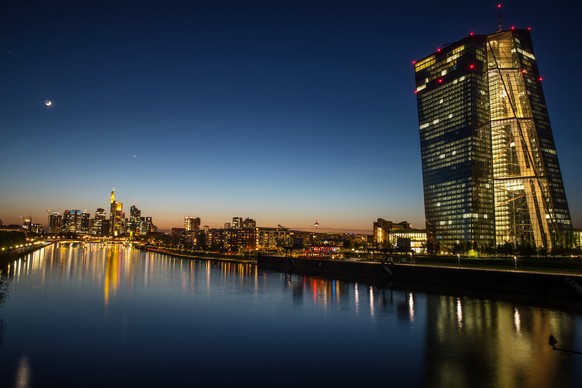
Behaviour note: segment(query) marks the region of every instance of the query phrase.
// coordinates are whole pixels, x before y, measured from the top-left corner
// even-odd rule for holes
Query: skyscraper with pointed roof
[[[113,188],[111,193],[110,200],[110,232],[113,237],[118,236],[122,234],[123,230],[123,204],[115,199],[115,188]]]

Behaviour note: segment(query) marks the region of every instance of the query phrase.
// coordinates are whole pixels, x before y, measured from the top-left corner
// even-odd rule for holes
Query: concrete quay
[[[259,269],[272,270],[282,272],[336,278],[340,280],[355,281],[367,281],[376,283],[397,284],[415,284],[438,288],[457,289],[526,295],[531,296],[545,297],[582,302],[582,275],[562,272],[503,269],[475,268],[470,268],[425,264],[369,262],[273,256],[259,255],[257,259],[257,265]]]

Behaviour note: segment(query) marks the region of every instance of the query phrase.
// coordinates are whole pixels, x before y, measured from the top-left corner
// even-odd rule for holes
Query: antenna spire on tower
[[[502,30],[502,18],[501,11],[502,5],[500,2],[497,6],[498,10],[498,28],[497,32],[501,32]]]

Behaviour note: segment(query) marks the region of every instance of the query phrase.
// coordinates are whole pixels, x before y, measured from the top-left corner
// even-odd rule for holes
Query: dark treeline
[[[26,241],[26,237],[25,233],[18,231],[0,231],[0,247],[8,247],[16,245],[24,244]]]

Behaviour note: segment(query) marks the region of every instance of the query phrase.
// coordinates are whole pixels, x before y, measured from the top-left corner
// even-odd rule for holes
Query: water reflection
[[[376,319],[379,314],[389,317],[395,315],[407,321],[409,325],[419,325],[418,309],[422,310],[425,316],[421,317],[425,335],[424,356],[424,386],[437,387],[457,387],[480,386],[527,387],[572,386],[574,376],[563,372],[573,370],[581,360],[557,354],[547,345],[547,338],[552,333],[561,338],[563,343],[574,344],[576,316],[569,312],[531,307],[504,302],[456,296],[446,296],[419,294],[413,291],[394,290],[332,280],[286,274],[285,279],[286,290],[291,288],[294,302],[298,299],[309,300],[316,305],[336,306],[340,298],[352,304],[355,316],[361,314],[361,306],[365,304],[369,306],[367,313],[371,319]],[[367,292],[363,292],[363,287],[367,287]]]
[[[62,282],[80,282],[87,281],[101,283],[103,290],[103,303],[106,308],[121,289],[127,295],[138,289],[145,290],[151,287],[156,288],[167,284],[177,276],[181,279],[178,284],[183,292],[190,292],[196,285],[197,273],[204,273],[204,287],[208,293],[213,288],[212,272],[218,270],[221,274],[220,283],[222,287],[237,283],[246,285],[251,278],[256,288],[258,276],[255,265],[244,263],[186,260],[157,253],[143,252],[131,247],[120,244],[107,244],[95,243],[82,246],[56,245],[46,247],[13,262],[2,272],[16,284],[22,279],[36,279],[37,283],[44,286],[48,278],[57,279]]]
[[[16,374],[14,388],[28,388],[31,384],[31,372],[28,359],[25,355],[19,360]]]
[[[570,375],[562,372],[572,367],[573,359],[559,356],[552,351],[546,342],[550,333],[556,333],[569,343],[573,342],[574,318],[568,313],[528,307],[520,307],[509,304],[488,300],[442,296],[430,296],[427,300],[426,345],[426,384],[435,387],[462,387],[480,385],[486,380],[488,386],[521,387],[571,386]]]
[[[0,268],[0,307],[1,309],[3,302],[4,304],[8,297],[8,283],[5,279],[7,271],[3,268]],[[0,315],[0,346],[2,345],[4,336],[5,329],[6,325],[3,318]]]
[[[534,307],[530,304],[454,295],[429,294],[410,288],[401,289],[258,270],[254,265],[225,262],[187,260],[117,245],[90,244],[85,247],[47,247],[15,262],[3,270],[1,280],[9,279],[11,295],[9,314],[0,317],[0,342],[5,325],[1,319],[10,320],[10,335],[4,339],[2,356],[11,362],[0,365],[0,372],[8,371],[9,384],[25,386],[38,378],[50,379],[54,365],[66,365],[82,382],[87,374],[108,373],[120,365],[143,374],[142,387],[153,378],[158,386],[183,384],[186,379],[213,371],[213,381],[206,385],[220,386],[220,379],[236,375],[223,386],[252,385],[260,375],[264,386],[275,386],[291,369],[295,380],[341,386],[367,386],[374,382],[394,386],[454,387],[477,386],[529,387],[544,386],[582,386],[582,381],[576,370],[582,358],[551,350],[546,339],[552,333],[565,348],[576,348],[579,314],[562,310]],[[82,352],[89,361],[70,355]],[[153,377],[143,365],[156,369]],[[225,374],[222,365],[229,365],[229,373]],[[158,375],[171,381],[155,380]],[[52,329],[47,336],[44,326]],[[20,305],[12,301],[18,296]]]

